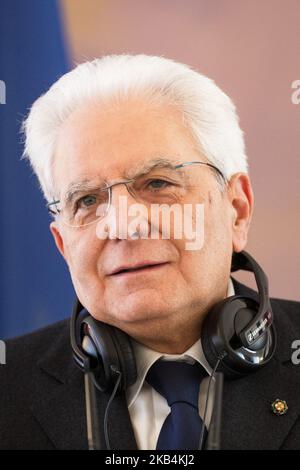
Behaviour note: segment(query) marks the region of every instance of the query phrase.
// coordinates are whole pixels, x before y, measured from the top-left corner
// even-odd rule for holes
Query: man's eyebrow
[[[155,158],[148,161],[144,162],[132,169],[126,172],[125,173],[125,177],[129,179],[134,178],[137,176],[141,176],[148,173],[150,171],[157,168],[174,168],[178,162],[178,160],[171,160],[173,159],[158,157],[160,158]]]
[[[105,185],[105,182],[100,180],[96,181],[92,181],[89,179],[85,179],[74,182],[70,183],[70,184],[67,189],[65,199],[66,204],[67,204],[71,203],[74,197],[77,193],[89,191],[97,189]]]

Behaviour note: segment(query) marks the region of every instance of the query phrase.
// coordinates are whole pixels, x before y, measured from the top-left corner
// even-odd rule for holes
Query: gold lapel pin
[[[283,415],[287,412],[288,408],[287,402],[285,400],[277,399],[271,404],[271,405],[273,413],[277,415]]]

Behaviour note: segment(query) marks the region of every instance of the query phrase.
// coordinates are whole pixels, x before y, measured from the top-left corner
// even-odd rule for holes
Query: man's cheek
[[[87,265],[91,264],[97,253],[96,249],[93,249],[93,243],[87,238],[82,233],[82,236],[73,237],[69,238],[65,245],[65,249],[69,262],[72,267],[79,265],[83,268],[86,264]]]

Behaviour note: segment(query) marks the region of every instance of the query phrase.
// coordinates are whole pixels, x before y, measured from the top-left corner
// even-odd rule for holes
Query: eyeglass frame
[[[119,180],[100,189],[104,191],[108,191],[109,198],[107,207],[109,208],[111,204],[112,194],[112,189],[113,187],[121,184],[125,184],[127,191],[132,195],[127,186],[127,184],[135,181],[139,176],[135,177],[135,178]],[[207,166],[214,169],[221,176],[226,184],[227,181],[223,173],[214,165],[208,162],[196,161],[191,161],[189,162],[185,162],[178,164],[174,166],[174,170],[188,166],[196,164],[206,165]],[[50,206],[55,205],[61,203],[61,200],[54,200],[46,205],[48,212],[54,215],[59,215],[63,209],[56,209],[56,212],[51,209],[50,210]]]

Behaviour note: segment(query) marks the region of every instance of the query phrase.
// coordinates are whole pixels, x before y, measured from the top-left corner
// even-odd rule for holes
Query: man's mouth
[[[159,263],[160,262],[156,263],[146,263],[140,264],[133,266],[123,266],[119,267],[113,271],[110,275],[113,276],[128,274],[137,274],[142,272],[151,271],[162,267],[169,263],[165,262]]]

